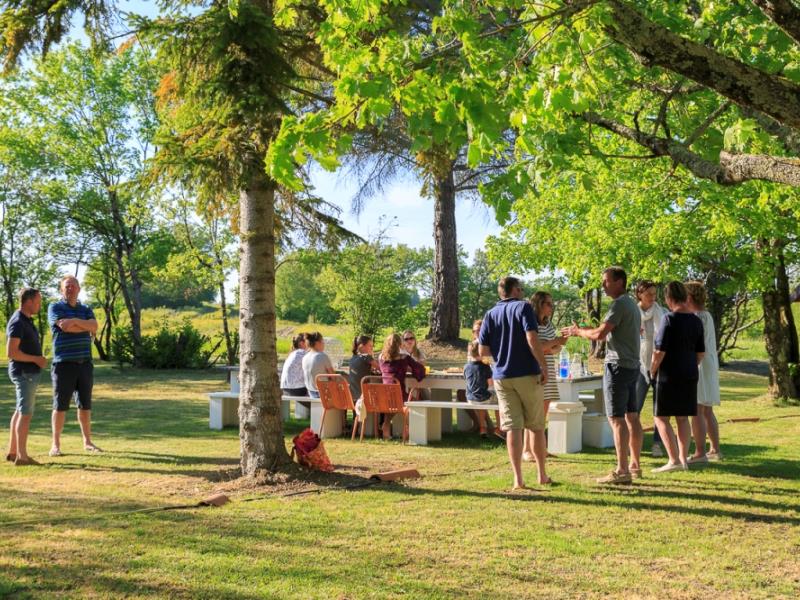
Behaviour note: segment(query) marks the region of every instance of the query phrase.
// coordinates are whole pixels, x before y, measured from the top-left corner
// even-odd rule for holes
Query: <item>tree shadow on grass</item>
[[[646,491],[637,492],[635,487],[630,488],[627,493],[616,501],[611,500],[612,494],[605,494],[602,500],[560,496],[552,490],[537,490],[531,493],[503,492],[485,492],[459,489],[441,490],[388,484],[380,488],[397,493],[413,496],[430,495],[445,497],[467,497],[489,499],[493,498],[524,502],[544,502],[558,504],[568,504],[588,507],[615,506],[629,510],[635,510],[685,514],[704,517],[727,518],[749,522],[762,522],[772,524],[800,525],[800,517],[755,513],[738,510],[732,510],[716,507],[698,507],[657,504],[630,500],[634,498],[648,495]],[[676,494],[669,495],[660,492],[652,496],[676,498]],[[715,501],[726,502],[731,498],[717,496]],[[775,504],[776,509],[785,510],[785,504]],[[616,487],[612,492],[619,492]],[[735,502],[742,502],[739,498]]]
[[[84,472],[113,473],[135,473],[145,475],[162,475],[198,478],[213,483],[228,481],[239,478],[241,474],[239,464],[237,459],[235,466],[221,467],[214,469],[182,469],[178,468],[168,469],[120,466],[112,464],[85,463],[61,461],[47,464],[50,469],[78,470]]]

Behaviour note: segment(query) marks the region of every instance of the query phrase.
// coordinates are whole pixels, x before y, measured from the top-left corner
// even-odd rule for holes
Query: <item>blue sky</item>
[[[366,238],[376,233],[388,223],[394,224],[386,232],[390,242],[403,243],[413,247],[433,247],[433,200],[419,196],[420,184],[411,174],[403,180],[399,180],[382,195],[377,196],[368,201],[360,215],[354,215],[351,210],[351,201],[358,182],[348,178],[345,173],[330,173],[318,168],[312,175],[312,182],[318,195],[343,209],[340,216],[347,228]],[[501,231],[494,218],[493,211],[481,203],[470,200],[457,201],[456,214],[458,243],[468,252],[470,260],[476,248],[483,248],[486,237]],[[121,10],[153,16],[159,11],[154,2],[145,0],[126,0],[120,3]],[[73,32],[72,37],[85,40],[78,25]],[[82,17],[77,17],[76,25],[82,24]]]
[[[376,235],[382,227],[391,224],[386,233],[390,242],[406,244],[413,247],[433,247],[433,200],[420,196],[420,183],[411,175],[389,187],[384,194],[368,200],[361,214],[356,216],[351,210],[351,201],[359,182],[347,178],[346,174],[330,173],[317,168],[312,174],[312,182],[318,195],[342,209],[341,217],[346,227],[366,238]],[[484,241],[488,235],[499,233],[500,229],[495,220],[493,211],[481,203],[470,200],[457,201],[456,212],[457,242],[468,252],[471,259],[475,249],[484,247]]]

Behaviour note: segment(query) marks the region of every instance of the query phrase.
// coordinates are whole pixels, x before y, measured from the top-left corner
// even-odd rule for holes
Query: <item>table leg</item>
[[[309,403],[295,401],[295,419],[309,419],[310,415]]]
[[[342,436],[342,415],[343,411],[334,409],[329,409],[325,418],[324,430],[320,431],[320,427],[323,413],[322,405],[318,403],[311,404],[310,417],[310,426],[313,431],[317,432],[321,439]]]
[[[453,428],[452,409],[441,409],[441,433],[448,433],[452,432]],[[436,401],[450,402],[453,400],[452,395],[452,391],[448,389],[434,389],[431,390],[431,400]]]

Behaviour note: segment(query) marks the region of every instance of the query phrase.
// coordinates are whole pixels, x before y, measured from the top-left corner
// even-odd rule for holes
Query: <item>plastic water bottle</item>
[[[579,378],[583,375],[582,370],[581,357],[576,353],[572,355],[570,363],[570,378]]]
[[[567,348],[562,348],[559,357],[559,377],[563,379],[569,378],[570,371],[569,354],[566,349]]]

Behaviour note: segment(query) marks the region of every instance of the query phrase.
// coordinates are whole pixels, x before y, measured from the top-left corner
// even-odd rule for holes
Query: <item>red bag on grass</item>
[[[299,434],[293,438],[292,457],[296,454],[298,463],[308,468],[325,472],[332,472],[334,468],[325,450],[324,445],[320,438],[311,428],[307,428]]]

